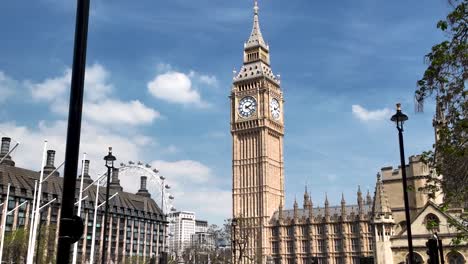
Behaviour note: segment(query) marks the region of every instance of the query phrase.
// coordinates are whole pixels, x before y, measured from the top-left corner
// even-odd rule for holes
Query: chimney
[[[2,162],[1,163],[2,165],[15,166],[15,164],[14,162],[8,154],[10,147],[11,138],[7,137],[2,137],[2,139],[0,151],[0,159],[4,158]]]
[[[56,168],[54,165],[55,155],[55,150],[48,150],[47,153],[46,166],[45,164],[44,171],[44,177],[48,176],[49,174],[53,172]],[[56,172],[54,172],[53,176],[59,176],[59,174],[56,170]]]
[[[85,160],[84,163],[84,171],[83,169],[84,175],[83,181],[85,184],[89,184],[93,183],[93,181],[90,176],[89,173],[89,166],[90,162],[89,160]],[[77,181],[81,181],[81,178],[79,178],[83,175],[79,175],[81,176],[77,178]]]
[[[123,191],[123,189],[120,184],[119,175],[119,169],[117,168],[113,168],[112,175],[111,175],[112,177],[110,185],[110,187],[112,190]]]
[[[151,196],[147,189],[147,176],[141,176],[141,180],[140,189],[136,194],[144,197],[151,197]]]

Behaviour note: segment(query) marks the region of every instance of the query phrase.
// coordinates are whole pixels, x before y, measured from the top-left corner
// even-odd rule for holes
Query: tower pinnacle
[[[254,15],[252,31],[250,36],[248,40],[245,45],[245,49],[253,48],[256,47],[260,46],[267,50],[268,50],[268,46],[266,44],[264,40],[260,29],[259,18],[259,8],[258,3],[256,0],[254,3]]]

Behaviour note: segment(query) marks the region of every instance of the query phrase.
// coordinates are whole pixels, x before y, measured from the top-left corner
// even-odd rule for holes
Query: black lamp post
[[[236,245],[237,241],[236,240],[236,236],[237,220],[236,218],[233,218],[231,222],[231,233],[232,239],[231,243],[232,251],[232,260],[233,264],[236,264]]]
[[[104,237],[103,242],[104,240],[104,245],[102,254],[101,263],[104,264],[106,263],[107,241],[108,225],[109,197],[110,177],[112,170],[114,167],[114,161],[116,160],[115,156],[112,155],[112,147],[109,147],[109,151],[108,155],[104,157],[105,162],[106,162],[105,166],[106,166],[108,170],[107,173],[107,182],[106,189],[105,204],[104,225]]]
[[[408,120],[408,116],[402,113],[401,108],[401,104],[399,103],[395,106],[397,106],[397,112],[391,117],[391,121],[395,122],[398,131],[399,139],[400,156],[403,188],[404,199],[405,211],[406,225],[408,241],[409,257],[409,263],[413,264],[414,260],[414,255],[412,241],[412,236],[411,227],[409,206],[408,195],[407,190],[408,192],[407,181],[406,170],[404,149],[403,138],[403,126],[404,122]]]

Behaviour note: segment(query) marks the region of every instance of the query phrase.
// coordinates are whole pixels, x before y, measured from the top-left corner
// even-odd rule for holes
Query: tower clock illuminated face
[[[270,107],[271,115],[273,118],[273,119],[277,120],[281,117],[280,116],[281,111],[279,102],[276,98],[272,98],[270,102]]]
[[[250,96],[245,96],[247,97],[242,98],[239,103],[238,110],[240,115],[245,118],[251,116],[256,110],[257,104],[255,98],[254,98]]]

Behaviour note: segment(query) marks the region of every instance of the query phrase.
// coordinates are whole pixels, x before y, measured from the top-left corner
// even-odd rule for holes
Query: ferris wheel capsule
[[[139,165],[143,165],[144,164],[140,161],[139,160],[137,164]]]
[[[132,161],[128,161],[128,164],[131,165],[136,164]]]
[[[124,163],[120,163],[121,168],[122,167],[126,165]]]
[[[144,166],[147,168],[151,168],[151,165],[147,164]]]
[[[174,198],[174,196],[170,195],[169,194],[169,199],[173,200]]]
[[[156,169],[153,169],[154,174],[155,173],[156,173],[160,172]]]

